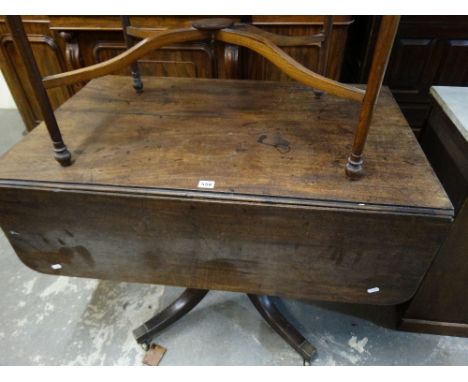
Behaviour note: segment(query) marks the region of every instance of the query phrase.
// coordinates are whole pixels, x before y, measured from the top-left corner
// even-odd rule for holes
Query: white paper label
[[[51,268],[55,270],[63,269],[61,268],[63,267],[59,264],[55,264],[51,265]]]
[[[379,287],[375,287],[367,289],[367,291],[370,295],[372,293],[376,293],[380,291]]]
[[[198,188],[200,188],[213,189],[215,186],[215,181],[207,180],[199,180],[198,184]]]

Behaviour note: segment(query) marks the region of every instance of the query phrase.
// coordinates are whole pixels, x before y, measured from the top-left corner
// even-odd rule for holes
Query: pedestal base
[[[209,290],[188,288],[184,291],[173,303],[139,327],[133,331],[135,337],[138,343],[142,344],[146,351],[149,347],[151,341],[155,335],[181,318],[190,311],[205,297]],[[282,314],[275,305],[271,296],[247,294],[249,298],[257,310],[272,328],[291,346],[300,354],[304,361],[304,364],[311,364],[317,353],[315,347],[306,340],[302,335]]]

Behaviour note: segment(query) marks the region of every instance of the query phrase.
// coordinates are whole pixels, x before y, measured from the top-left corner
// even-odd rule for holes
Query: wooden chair
[[[352,180],[360,178],[363,173],[363,153],[376,101],[379,94],[386,67],[399,21],[399,16],[383,16],[377,41],[366,90],[330,79],[325,76],[329,37],[331,32],[332,20],[328,17],[322,32],[314,36],[302,37],[279,36],[262,30],[248,24],[236,23],[229,19],[206,19],[193,22],[192,27],[157,31],[141,29],[130,26],[129,17],[122,17],[125,39],[129,48],[125,52],[104,62],[87,67],[42,78],[40,74],[19,16],[7,16],[7,21],[17,48],[27,67],[29,76],[53,144],[56,159],[63,167],[72,164],[71,155],[64,142],[45,89],[68,85],[109,74],[131,65],[135,91],[141,92],[143,88],[138,69],[137,60],[155,49],[172,44],[201,40],[220,41],[245,47],[252,50],[266,58],[293,79],[313,88],[316,95],[320,96],[321,91],[361,103],[360,112],[351,152],[346,165],[346,174]],[[279,46],[294,46],[305,42],[320,46],[318,73],[303,66],[287,54]],[[135,38],[139,38],[143,40],[135,44]]]

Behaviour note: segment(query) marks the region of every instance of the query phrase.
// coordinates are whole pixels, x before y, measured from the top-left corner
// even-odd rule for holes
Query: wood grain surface
[[[288,206],[247,202],[219,202],[198,200],[187,197],[165,197],[68,191],[0,188],[0,223],[20,259],[28,266],[40,272],[51,274],[181,286],[200,289],[224,290],[298,298],[385,305],[401,303],[409,299],[415,292],[449,226],[448,219],[434,217],[349,211],[328,208]],[[378,293],[368,293],[374,288],[379,288]],[[58,263],[62,269],[52,268]]]
[[[241,195],[295,199],[294,203],[330,202],[362,211],[375,206],[392,209],[401,208],[411,211],[428,210],[430,214],[452,215],[452,206],[388,89],[384,89],[377,104],[366,151],[366,177],[351,183],[343,173],[359,111],[359,104],[325,94],[318,100],[307,87],[292,83],[164,78],[144,78],[146,86],[144,93],[135,96],[130,77],[108,76],[92,81],[58,110],[57,119],[75,161],[70,168],[60,169],[51,157],[46,129],[42,124],[1,158],[0,180],[33,181],[65,185],[76,184],[88,189],[105,186],[130,187],[152,190],[157,193],[164,190],[201,191],[197,187],[199,179],[216,181],[215,189],[202,192],[223,199],[237,199]]]
[[[453,213],[452,207],[388,90],[379,98],[367,148],[367,176],[358,181],[348,181],[343,172],[359,108],[359,104],[324,94],[319,100],[309,88],[292,83],[144,78],[145,92],[135,95],[130,78],[108,76],[91,82],[59,109],[56,116],[75,159],[73,166],[61,168],[50,155],[48,135],[42,124],[0,159],[0,224],[21,260],[34,270],[52,274],[182,286],[201,289],[214,289],[311,299],[374,304],[396,304],[406,301],[414,294],[449,228]],[[213,189],[198,189],[199,180],[215,181]]]

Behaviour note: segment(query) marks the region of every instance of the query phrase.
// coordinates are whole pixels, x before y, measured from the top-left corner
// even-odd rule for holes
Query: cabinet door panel
[[[397,34],[384,83],[389,86],[413,129],[417,131],[421,129],[426,125],[431,106],[429,92],[430,87],[434,85],[464,86],[468,85],[468,16],[403,16]]]
[[[386,79],[398,101],[403,102],[428,102],[426,93],[426,89],[431,82],[432,78],[430,65],[431,59],[435,52],[437,42],[433,39],[413,39],[404,38],[396,40],[387,71]]]
[[[288,76],[283,73],[272,64],[257,53],[243,49],[245,77],[256,80],[277,80],[281,81],[290,80]],[[348,27],[351,21],[334,23],[334,25],[330,44],[330,48],[327,65],[327,76],[338,80],[340,76],[347,35],[348,31]],[[269,32],[282,35],[295,36],[303,36],[312,35],[320,32],[323,24],[315,22],[303,25],[289,25],[285,23],[279,25],[263,22],[256,26]],[[317,70],[319,49],[317,46],[309,46],[305,45],[296,47],[283,47],[282,49],[303,65],[312,70]]]
[[[166,47],[155,51],[139,60],[139,67],[142,75],[161,76],[190,77],[194,78],[198,77],[203,78],[208,78],[212,77],[212,53],[208,44],[199,43],[199,44]],[[93,53],[95,62],[102,62],[111,58],[123,52],[126,48],[125,44],[118,42],[100,41],[94,46]],[[126,68],[114,73],[117,74],[130,74],[130,69]]]
[[[466,40],[449,40],[443,42],[444,50],[443,60],[440,65],[436,80],[436,85],[457,86],[468,85],[468,39]]]
[[[42,120],[42,115],[38,104],[33,94],[31,85],[29,81],[26,69],[17,52],[6,25],[2,22],[0,25],[0,55],[2,67],[5,77],[28,130],[32,129],[36,125]],[[67,68],[63,54],[54,34],[50,33],[47,22],[25,22],[25,27],[39,70],[43,76],[59,73],[67,70]],[[55,109],[73,94],[73,89],[70,87],[62,87],[48,90],[52,106]]]

